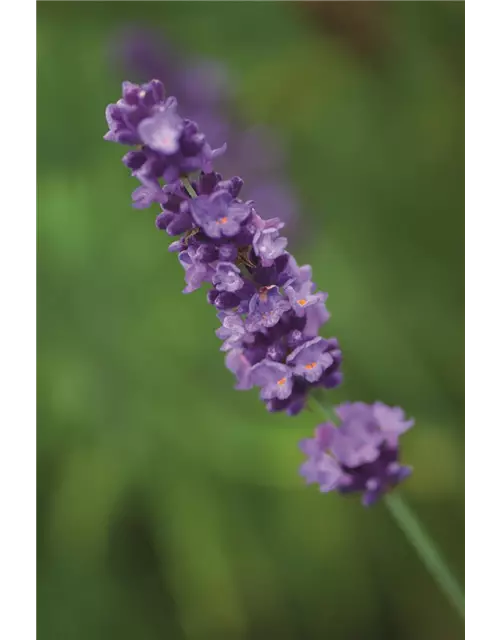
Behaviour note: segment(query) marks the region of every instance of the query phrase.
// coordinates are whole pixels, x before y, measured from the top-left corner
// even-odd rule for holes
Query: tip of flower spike
[[[224,148],[211,150],[197,124],[190,120],[179,116],[176,111],[177,101],[173,96],[166,99],[163,84],[159,81],[154,80],[139,86],[129,82],[123,83],[122,90],[123,97],[106,109],[106,116],[109,132],[104,139],[131,146],[145,145],[147,158],[144,158],[144,172],[140,175],[135,175],[145,184],[161,184],[165,182],[174,183],[180,176],[210,168],[211,159],[223,152]]]

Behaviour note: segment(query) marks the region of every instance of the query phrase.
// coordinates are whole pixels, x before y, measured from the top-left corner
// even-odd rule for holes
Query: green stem
[[[334,420],[334,413],[333,408],[328,408],[317,398],[311,394],[308,399],[309,404],[316,407],[319,411],[325,417],[327,421],[332,422],[336,427]]]
[[[459,583],[446,564],[437,548],[416,517],[400,496],[396,493],[392,493],[385,496],[385,503],[390,513],[413,546],[428,570],[461,617],[465,617],[465,596]]]
[[[450,570],[436,546],[419,521],[417,517],[406,504],[398,493],[390,493],[385,496],[385,503],[390,513],[416,551],[430,573],[461,617],[465,617],[465,599],[462,587]],[[328,421],[333,422],[334,415],[333,408],[327,406],[319,399],[311,395],[309,399],[310,404],[316,407],[325,417]]]
[[[181,179],[187,191],[191,198],[195,198],[197,197],[197,193],[196,192],[193,188],[188,177],[182,177]]]

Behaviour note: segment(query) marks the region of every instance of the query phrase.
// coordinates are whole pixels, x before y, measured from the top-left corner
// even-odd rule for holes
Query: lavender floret
[[[287,358],[287,364],[292,367],[295,375],[305,378],[309,382],[313,383],[318,381],[322,375],[333,363],[333,359],[328,351],[328,344],[326,340],[320,337],[317,337],[303,344],[295,349]]]
[[[252,367],[250,375],[250,381],[255,385],[261,388],[260,396],[264,400],[270,400],[274,398],[281,400],[285,400],[291,395],[293,386],[291,369],[285,365],[280,363],[265,359]]]
[[[228,191],[220,190],[209,196],[202,195],[195,198],[190,202],[191,213],[196,224],[211,238],[217,239],[223,237],[230,237],[235,236],[240,232],[242,224],[251,214],[251,209],[249,205],[234,199]]]
[[[242,288],[244,283],[243,279],[240,274],[241,274],[240,269],[233,264],[228,262],[218,262],[212,282],[218,291],[222,291],[235,292]]]

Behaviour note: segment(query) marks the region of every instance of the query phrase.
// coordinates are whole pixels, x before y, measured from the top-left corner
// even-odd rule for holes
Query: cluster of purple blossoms
[[[217,161],[218,172],[228,174],[235,166],[245,177],[245,195],[259,204],[259,216],[265,219],[277,216],[286,223],[288,233],[296,242],[303,237],[304,229],[301,230],[301,238],[297,238],[298,200],[293,185],[288,179],[284,151],[280,140],[275,131],[264,127],[249,127],[239,116],[239,110],[234,96],[235,78],[231,77],[228,69],[222,62],[203,58],[189,57],[166,40],[162,32],[153,28],[140,28],[132,26],[119,31],[113,39],[110,48],[114,67],[121,72],[133,75],[143,82],[153,77],[162,81],[169,94],[176,96],[183,108],[183,113],[196,122],[215,147],[228,142],[229,148]],[[149,205],[147,199],[143,200],[136,194],[135,207],[141,208]]]
[[[172,236],[182,236],[170,245],[170,250],[177,253],[185,272],[185,294],[194,291],[206,282],[213,286],[208,292],[208,302],[216,307],[221,326],[216,333],[223,341],[222,350],[227,352],[226,363],[237,379],[237,389],[247,389],[257,385],[270,411],[286,411],[293,416],[304,407],[308,392],[315,387],[333,388],[341,382],[341,353],[336,338],[327,340],[318,336],[319,328],[330,318],[325,306],[327,295],[316,290],[309,266],[299,267],[293,257],[286,251],[287,239],[279,234],[284,225],[278,218],[264,220],[258,215],[252,201],[243,201],[238,197],[244,182],[238,176],[226,181],[211,169],[211,161],[222,149],[213,152],[195,123],[177,115],[175,98],[166,98],[162,82],[154,80],[144,85],[123,84],[123,98],[108,107],[106,113],[110,130],[104,139],[141,147],[125,154],[124,162],[143,183],[134,193],[134,198],[146,205],[156,202],[163,208],[156,221],[157,227]],[[199,176],[192,180],[188,175],[199,171]]]
[[[174,183],[181,177],[200,170],[207,172],[212,170],[212,159],[224,152],[225,146],[213,151],[195,122],[180,117],[177,112],[177,102],[175,98],[166,98],[163,84],[157,79],[141,86],[125,81],[122,86],[122,98],[115,104],[110,104],[105,111],[109,129],[105,136],[106,140],[141,148],[128,152],[122,161],[143,184],[132,193],[133,200],[143,208],[150,206],[154,202],[161,203],[165,201],[165,195],[162,190],[162,181],[168,184]]]
[[[406,420],[403,410],[398,407],[389,407],[379,401],[371,405],[360,402],[342,404],[335,409],[341,422],[337,428],[333,423],[320,424],[316,429],[314,438],[302,440],[299,447],[309,458],[302,466],[300,472],[308,483],[318,483],[321,492],[337,491],[343,494],[355,492],[363,492],[363,505],[370,506],[389,489],[398,484],[412,473],[412,468],[399,464],[399,436],[413,426],[414,420]]]
[[[294,416],[304,408],[309,394],[317,388],[335,388],[343,380],[339,369],[342,357],[337,340],[319,337],[319,329],[330,317],[325,305],[327,294],[315,289],[310,265],[299,267],[291,254],[286,251],[287,239],[280,234],[284,224],[278,218],[264,219],[258,215],[253,202],[239,197],[244,182],[238,176],[224,181],[221,175],[213,171],[212,161],[224,148],[213,151],[195,123],[178,115],[175,98],[166,98],[162,82],[154,80],[144,85],[123,83],[123,98],[106,109],[109,130],[104,139],[138,147],[125,155],[124,162],[143,183],[133,194],[146,207],[156,201],[162,208],[155,221],[157,228],[176,238],[168,249],[176,253],[185,273],[185,294],[197,290],[206,282],[210,285],[206,299],[217,309],[221,327],[215,332],[223,342],[221,350],[226,353],[226,365],[236,375],[236,389],[249,389],[256,386],[269,411],[284,411]],[[357,403],[339,407],[337,411],[342,423],[339,429],[330,424],[318,426],[315,439],[301,442],[301,449],[311,457],[301,470],[309,482],[319,482],[321,491],[364,492],[364,504],[371,504],[385,491],[408,475],[409,469],[398,464],[398,435],[410,427],[413,422],[404,420],[403,412],[378,403],[372,406]]]

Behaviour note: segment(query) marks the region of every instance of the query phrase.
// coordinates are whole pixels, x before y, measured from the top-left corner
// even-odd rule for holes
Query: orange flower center
[[[228,219],[227,217],[223,217],[217,220],[217,224],[223,224],[227,223]]]
[[[274,287],[270,286],[263,286],[259,291],[259,296],[260,300],[264,302],[267,301],[268,297],[268,292]]]
[[[297,302],[300,306],[304,306],[307,302],[307,300],[305,299],[299,299]]]
[[[286,379],[284,376],[282,379],[278,380],[277,384],[281,386],[286,383]]]
[[[305,364],[305,368],[309,370],[314,369],[317,365],[317,363],[315,362],[313,362],[306,365]]]

